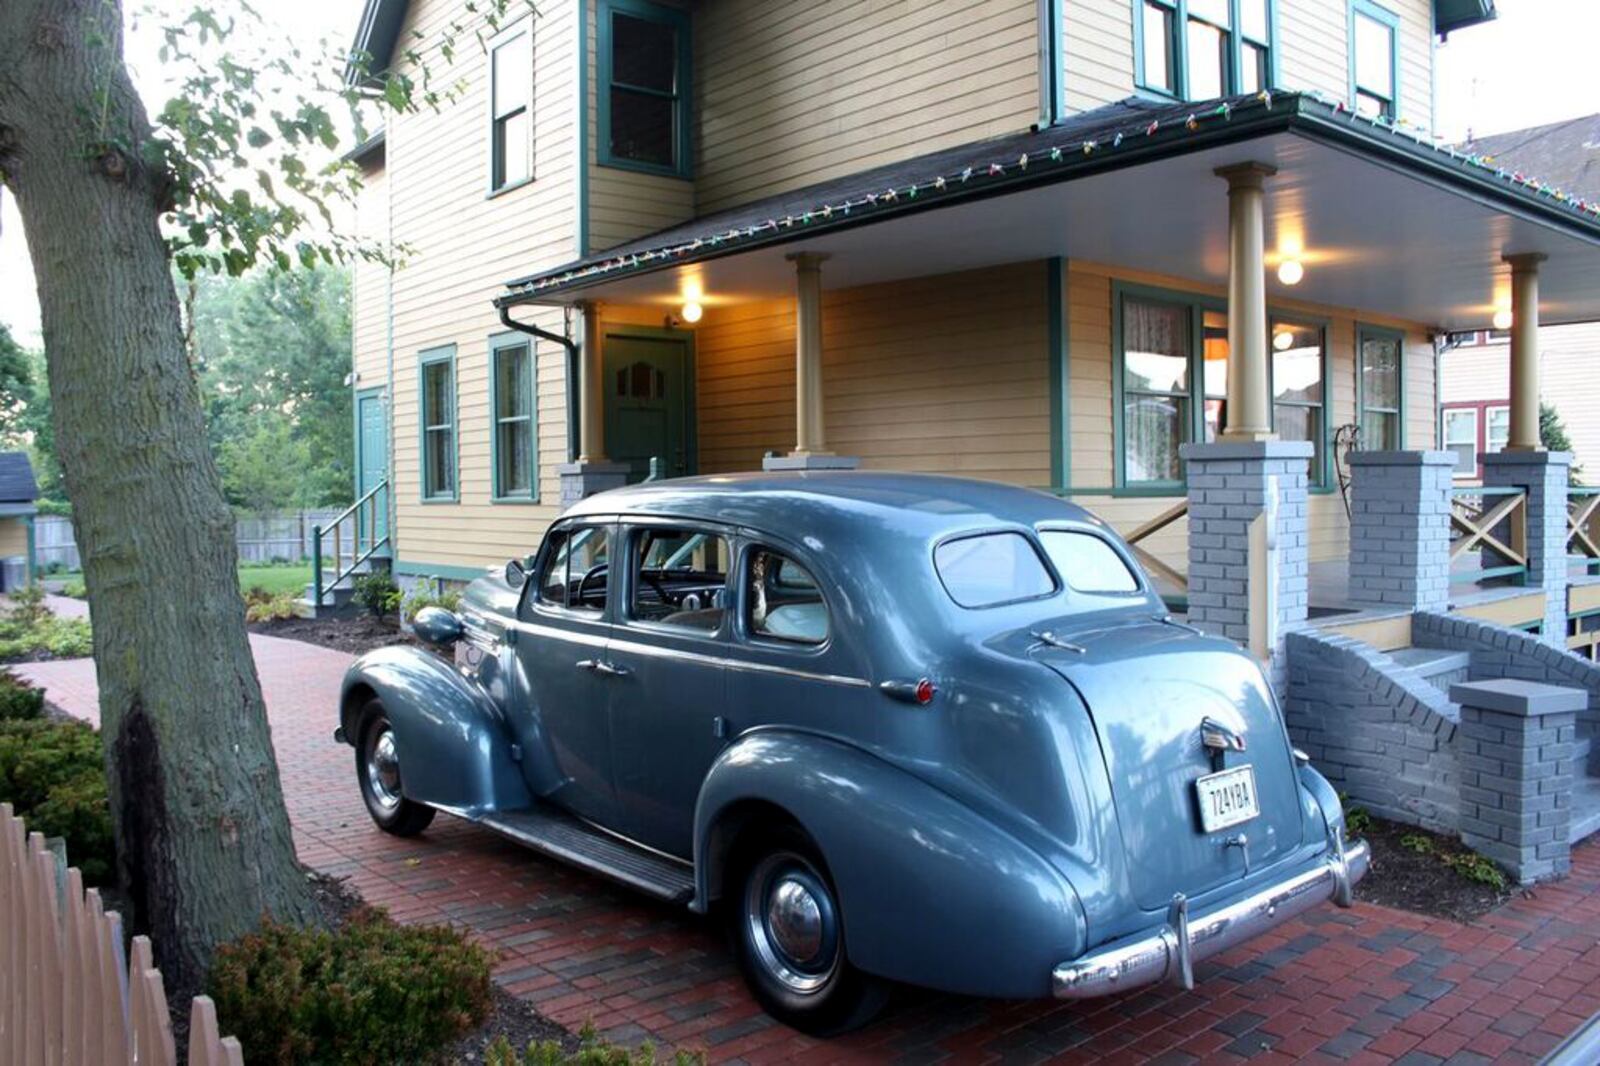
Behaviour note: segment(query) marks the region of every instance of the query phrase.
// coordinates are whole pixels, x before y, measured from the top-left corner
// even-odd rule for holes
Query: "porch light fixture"
[[[696,323],[702,318],[703,312],[703,308],[699,303],[693,302],[687,302],[682,307],[681,312],[681,316],[684,321],[688,323]]]
[[[1294,345],[1295,339],[1294,334],[1288,330],[1280,330],[1273,335],[1273,345],[1274,349],[1281,352],[1289,350]]]
[[[1304,276],[1304,266],[1298,259],[1286,259],[1278,266],[1277,275],[1279,280],[1283,285],[1292,286],[1298,284]]]
[[[1500,331],[1507,331],[1513,326],[1513,315],[1510,309],[1502,308],[1495,311],[1492,318],[1492,325],[1495,330]]]

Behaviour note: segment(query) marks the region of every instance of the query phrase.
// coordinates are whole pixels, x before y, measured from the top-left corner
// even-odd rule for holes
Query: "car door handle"
[[[594,671],[598,671],[600,667],[599,661],[591,659],[584,659],[578,661],[574,664],[576,668],[583,670]]]
[[[608,661],[601,661],[596,664],[596,670],[600,673],[604,675],[615,677],[626,676],[630,671],[625,667],[614,664]]]

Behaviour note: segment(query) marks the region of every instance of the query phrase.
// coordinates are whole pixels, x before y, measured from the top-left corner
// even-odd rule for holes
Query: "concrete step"
[[[1572,800],[1572,813],[1569,840],[1574,844],[1600,831],[1600,777],[1579,774],[1575,776]]]
[[[1467,652],[1423,647],[1409,647],[1388,652],[1389,657],[1403,668],[1411,670],[1419,677],[1433,685],[1441,691],[1447,693],[1451,684],[1467,681],[1471,655]]]

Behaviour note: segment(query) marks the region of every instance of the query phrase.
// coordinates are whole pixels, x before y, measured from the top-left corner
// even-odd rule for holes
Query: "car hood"
[[[1090,629],[1065,630],[1054,640],[1035,640],[1027,653],[1076,689],[1092,721],[1111,787],[1119,833],[1134,894],[1142,910],[1165,908],[1177,892],[1191,897],[1245,876],[1291,854],[1303,841],[1301,805],[1293,756],[1277,705],[1256,662],[1230,642],[1163,621],[1132,621]],[[1203,831],[1195,780],[1218,770],[1245,765],[1252,769],[1261,814],[1247,822],[1215,833]],[[1201,726],[1208,719],[1242,740],[1243,749],[1216,753],[1202,746]]]

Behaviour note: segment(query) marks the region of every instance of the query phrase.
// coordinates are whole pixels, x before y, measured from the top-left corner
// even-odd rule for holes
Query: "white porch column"
[[[578,389],[579,439],[579,456],[576,462],[558,465],[557,472],[560,480],[561,506],[563,510],[585,497],[626,484],[630,470],[628,464],[608,462],[605,449],[604,418],[603,343],[600,323],[600,304],[587,300],[579,305],[582,316],[582,336],[578,362],[578,381],[568,383],[568,387]]]
[[[830,256],[819,252],[790,253],[786,258],[796,264],[796,421],[795,448],[786,456],[769,455],[762,463],[765,470],[852,469],[860,464],[856,458],[835,455],[826,448],[825,437],[822,354],[822,303],[821,264]]]
[[[1510,423],[1506,451],[1540,451],[1542,447],[1539,430],[1540,376],[1538,345],[1539,315],[1539,297],[1538,264],[1546,258],[1542,253],[1507,254],[1502,258],[1512,267],[1511,306],[1513,318],[1510,349]]]
[[[1248,162],[1215,169],[1215,173],[1229,182],[1229,284],[1228,307],[1229,361],[1227,380],[1227,403],[1221,440],[1238,442],[1252,442],[1272,439],[1270,408],[1264,242],[1264,179],[1276,173],[1276,168],[1264,163]]]

